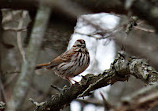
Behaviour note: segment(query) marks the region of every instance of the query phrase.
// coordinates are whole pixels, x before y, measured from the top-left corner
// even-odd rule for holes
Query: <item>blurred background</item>
[[[90,66],[82,73],[74,78],[77,82],[81,80],[81,75],[85,75],[90,73],[95,74],[100,74],[105,70],[110,68],[110,65],[114,60],[117,55],[117,52],[122,49],[113,39],[116,37],[120,37],[122,36],[127,37],[125,25],[123,24],[128,24],[130,21],[130,16],[119,15],[112,13],[103,13],[79,15],[77,19],[72,19],[69,14],[65,13],[65,14],[60,13],[61,9],[56,12],[52,12],[49,21],[43,40],[41,45],[37,63],[44,63],[50,61],[68,49],[70,49],[74,43],[78,39],[85,39],[87,47],[90,53]],[[1,16],[0,43],[0,74],[1,72],[0,81],[0,101],[6,102],[10,99],[12,92],[14,86],[19,75],[21,70],[22,64],[25,60],[25,56],[28,46],[31,32],[34,21],[35,20],[36,10],[27,11],[25,10],[1,9]],[[131,76],[128,81],[122,82],[118,82],[110,86],[104,87],[94,91],[90,96],[84,98],[80,98],[71,102],[70,106],[66,107],[61,111],[105,111],[102,96],[99,94],[102,93],[108,101],[110,103],[114,105],[118,104],[122,98],[132,93],[145,86],[145,85],[142,81]],[[58,91],[51,88],[51,85],[56,86],[62,89],[65,85],[69,86],[68,82],[55,75],[53,71],[47,70],[45,69],[35,70],[33,80],[30,85],[28,93],[24,102],[25,104],[21,110],[22,111],[31,111],[34,109],[34,105],[27,99],[32,98],[36,101],[40,102],[44,101],[51,97],[54,94],[58,93]],[[147,23],[142,20],[138,20],[138,26],[131,30],[128,36],[139,43],[143,46],[141,47],[148,46],[149,51],[153,51],[157,50],[157,36],[152,26],[148,25]],[[98,25],[108,32],[104,35],[101,31],[86,21],[92,21],[92,23]],[[134,55],[134,53],[130,53],[128,54]],[[17,31],[17,28],[22,29]],[[136,42],[132,41],[133,45]]]

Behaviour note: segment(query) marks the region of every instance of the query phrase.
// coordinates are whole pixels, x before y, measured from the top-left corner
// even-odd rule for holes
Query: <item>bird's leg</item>
[[[65,79],[72,85],[74,84],[71,82],[71,78],[67,77]]]
[[[69,77],[64,78],[72,85],[70,86],[74,85],[77,81],[76,81]],[[75,83],[71,82],[73,81],[75,82]],[[71,81],[71,80],[72,80],[72,81]]]
[[[65,79],[68,80],[71,85],[73,85],[77,83],[77,81],[74,80],[75,80],[69,77],[66,77]],[[71,80],[73,80],[71,81]],[[72,82],[72,81],[74,81]],[[74,83],[73,83],[74,82]]]
[[[79,83],[77,81],[71,78],[72,81],[74,81],[74,84]]]

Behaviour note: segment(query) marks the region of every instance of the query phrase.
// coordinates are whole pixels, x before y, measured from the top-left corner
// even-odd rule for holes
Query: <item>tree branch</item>
[[[34,68],[36,64],[37,58],[43,37],[44,34],[46,29],[48,20],[49,20],[50,12],[50,8],[42,6],[41,6],[38,11],[36,17],[36,18],[33,29],[31,36],[30,42],[29,45],[27,52],[26,60],[23,64],[22,66],[21,73],[16,83],[14,88],[13,89],[13,94],[7,105],[8,105],[7,110],[8,111],[16,111],[20,109],[25,99],[33,76]]]
[[[80,83],[77,83],[69,88],[64,89],[62,93],[54,95],[42,105],[41,106],[37,106],[36,109],[38,111],[43,111],[43,110],[47,111],[49,110],[54,111],[58,111],[73,100],[79,97],[83,97],[89,95],[93,90],[109,85],[111,85],[118,81],[124,81],[128,80],[129,76],[132,75],[133,75],[147,83],[149,83],[157,81],[158,80],[152,81],[153,79],[151,78],[154,78],[158,76],[158,75],[155,75],[155,71],[157,73],[153,68],[151,70],[145,70],[148,69],[150,66],[142,59],[138,59],[129,57],[124,53],[121,52],[118,56],[118,58],[111,64],[111,68],[109,70],[105,70],[103,73],[98,75],[88,74],[81,79]],[[147,76],[142,76],[144,71],[145,72],[147,71],[148,75],[146,79],[146,77]],[[137,69],[138,65],[139,67],[143,66],[145,68],[140,68],[138,71]],[[146,73],[144,73],[145,75],[147,74]],[[142,62],[137,62],[140,61]],[[137,77],[136,75],[137,72]],[[147,65],[144,65],[145,64]]]
[[[110,111],[130,111],[128,110],[133,111],[146,111],[158,105],[158,83],[155,84],[151,86],[146,87],[140,90],[129,96],[124,98],[121,103],[118,107],[114,107],[109,110]]]
[[[113,35],[115,37],[111,38],[121,47],[124,46],[122,47],[126,48],[126,52],[127,52],[133,55],[137,55],[136,56],[145,58],[150,61],[150,63],[157,71],[158,63],[158,56],[157,58],[158,53],[154,50],[150,50],[148,47],[148,45],[146,45],[142,42],[140,42],[133,38],[127,37],[129,35],[125,34],[127,35],[120,35],[123,33],[120,31],[124,31],[124,25],[120,27],[115,28],[113,31],[109,31],[109,32],[100,26],[83,17],[81,18],[88,23],[88,24],[101,31],[101,35],[103,39]],[[150,43],[150,46],[154,47],[158,47],[154,44]],[[108,33],[110,34],[104,37],[104,34],[106,34]],[[132,41],[134,42],[131,42]]]
[[[149,0],[135,0],[131,7],[132,12],[138,16],[138,17],[143,19],[145,20],[157,30],[158,33],[158,6],[154,6]]]
[[[50,0],[45,0],[41,2],[43,3],[52,7],[53,7],[54,10],[53,11],[59,12],[65,14],[65,13],[71,15],[71,18],[75,19],[82,14],[84,14],[92,12],[98,13],[101,12],[111,13],[112,12],[119,14],[127,14],[128,12],[132,12],[133,14],[138,16],[138,17],[143,19],[147,21],[150,24],[158,31],[158,7],[155,5],[153,5],[152,1],[146,0],[134,0],[128,8],[126,8],[127,6],[126,2],[128,2],[128,0],[98,0],[85,0],[87,1],[81,0],[58,0],[54,1]],[[0,3],[0,8],[6,8],[21,9],[25,9],[32,10],[37,9],[39,2],[38,0],[20,0],[12,1],[10,2],[5,0],[1,0]],[[77,5],[77,9],[76,7]],[[58,6],[55,6],[56,5]]]

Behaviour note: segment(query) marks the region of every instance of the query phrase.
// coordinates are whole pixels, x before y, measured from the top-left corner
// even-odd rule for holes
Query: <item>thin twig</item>
[[[144,28],[139,26],[136,26],[133,28],[141,30],[146,32],[153,33],[155,32],[155,30],[149,29]]]
[[[112,105],[107,101],[102,92],[100,92],[101,96],[103,100],[104,106],[107,111],[112,108]]]
[[[9,31],[22,32],[22,31],[26,32],[27,30],[27,28],[20,28],[22,29],[16,28],[3,28],[3,30],[8,31]]]
[[[23,32],[19,31],[17,33],[17,43],[21,54],[23,59],[23,63],[24,62],[26,61],[25,52],[22,45],[21,33]],[[19,22],[18,29],[22,29],[23,28],[24,20],[25,19],[27,15],[27,11],[22,11],[22,16]]]
[[[6,82],[4,84],[4,88],[6,88],[9,84],[15,80],[18,75],[16,72],[12,75],[10,75]]]
[[[6,103],[6,97],[3,84],[2,83],[1,78],[0,80],[0,94],[1,92],[0,96],[2,97],[4,103],[5,101]],[[1,94],[2,94],[2,95],[1,96]]]
[[[88,104],[92,104],[96,106],[103,106],[103,101],[97,100],[95,99],[97,98],[93,99],[89,98],[85,100],[83,99],[78,99],[74,100],[77,101],[83,104],[87,105]]]

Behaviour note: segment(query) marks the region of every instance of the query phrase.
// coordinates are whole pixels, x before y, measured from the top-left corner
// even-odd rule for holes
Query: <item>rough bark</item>
[[[54,111],[58,111],[73,100],[79,97],[83,97],[89,95],[93,90],[109,85],[111,85],[118,81],[124,81],[128,80],[129,76],[132,75],[133,75],[149,84],[150,83],[156,82],[158,80],[153,80],[153,78],[157,78],[158,76],[158,75],[154,73],[157,73],[145,60],[141,59],[137,59],[132,57],[128,57],[126,54],[121,52],[112,64],[110,69],[109,70],[105,70],[103,73],[98,75],[88,74],[82,78],[81,82],[71,86],[72,87],[66,88],[65,88],[62,90],[64,91],[59,94],[53,95],[49,100],[45,101],[45,103],[41,105],[36,106],[36,110],[39,111],[50,111],[48,110]],[[138,67],[145,67],[143,68],[139,68],[139,70],[138,71]],[[147,72],[147,76],[145,73],[142,72]],[[145,70],[148,69],[150,70]],[[137,76],[136,74],[137,72]]]

